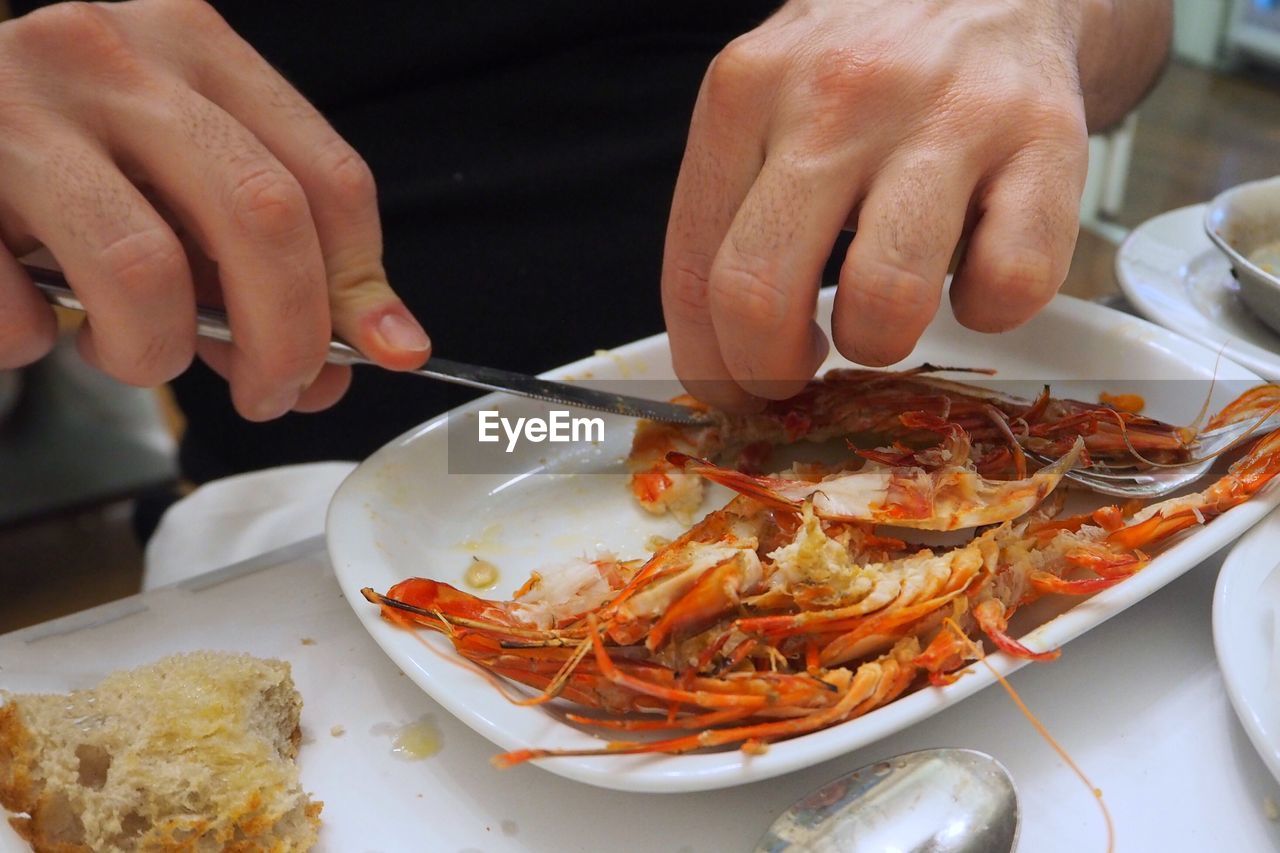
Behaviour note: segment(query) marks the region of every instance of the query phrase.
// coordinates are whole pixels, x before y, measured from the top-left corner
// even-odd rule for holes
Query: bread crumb
[[[305,646],[309,646],[316,645],[316,640],[312,638],[308,637],[302,637],[300,643]]]
[[[1275,801],[1269,794],[1263,797],[1263,806],[1265,815],[1269,821],[1277,821],[1280,817],[1280,810]]]
[[[344,735],[346,731],[344,726],[340,725],[334,725],[330,730],[331,736],[336,737],[340,737]]]

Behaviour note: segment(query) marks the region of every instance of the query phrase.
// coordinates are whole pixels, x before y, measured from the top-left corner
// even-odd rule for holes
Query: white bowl
[[[1210,238],[1230,260],[1240,287],[1240,294],[1245,303],[1268,326],[1280,332],[1280,274],[1262,268],[1252,256],[1260,248],[1274,243],[1273,254],[1280,258],[1280,176],[1244,184],[1221,193],[1208,206],[1205,216],[1205,228]]]

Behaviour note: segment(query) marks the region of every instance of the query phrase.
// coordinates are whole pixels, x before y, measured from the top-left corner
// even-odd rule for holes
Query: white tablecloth
[[[59,690],[88,685],[112,668],[135,665],[174,651],[202,648],[232,649],[289,659],[304,702],[303,782],[325,803],[323,849],[328,851],[505,850],[748,851],[775,814],[803,793],[848,770],[896,753],[936,746],[963,746],[991,752],[1011,769],[1019,789],[1024,816],[1020,852],[1103,850],[1102,820],[1092,798],[996,686],[874,746],[790,776],[729,790],[672,796],[631,794],[591,788],[529,766],[498,772],[487,763],[495,747],[457,722],[401,675],[364,632],[339,590],[317,538],[231,568],[0,638],[0,687],[17,690]],[[1238,724],[1224,693],[1210,636],[1210,601],[1218,564],[1216,558],[1066,647],[1060,661],[1024,668],[1011,679],[1026,701],[1102,790],[1116,821],[1119,851],[1280,850],[1280,824],[1267,819],[1267,798],[1280,804],[1280,792]],[[405,761],[391,754],[391,731],[425,716],[441,730],[443,749],[422,761]],[[19,843],[5,826],[0,850]]]

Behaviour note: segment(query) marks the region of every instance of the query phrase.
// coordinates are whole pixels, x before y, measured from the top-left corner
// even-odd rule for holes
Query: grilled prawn
[[[364,590],[389,621],[446,634],[460,655],[494,673],[539,691],[527,704],[564,699],[581,707],[572,720],[620,731],[667,731],[659,740],[616,739],[598,753],[679,752],[728,744],[758,752],[770,742],[823,728],[879,708],[919,684],[949,682],[974,659],[973,636],[1017,657],[1048,661],[1057,650],[1032,650],[1009,633],[1008,620],[1016,610],[1043,595],[1088,595],[1129,578],[1172,538],[1252,498],[1280,472],[1280,432],[1262,437],[1216,481],[1201,491],[1146,506],[1108,506],[1063,518],[1053,492],[1063,472],[1105,430],[1077,431],[1059,462],[1028,476],[1010,446],[1007,479],[980,470],[993,451],[972,433],[1001,419],[992,435],[1014,431],[1002,408],[967,426],[979,409],[955,398],[950,409],[908,417],[911,428],[934,439],[862,456],[858,470],[794,471],[782,478],[747,475],[674,453],[669,461],[671,472],[716,480],[739,494],[643,562],[606,559],[580,563],[551,597],[536,577],[510,601],[489,601],[431,579],[407,579],[383,594]],[[1280,385],[1254,389],[1220,413],[1213,425],[1254,417],[1280,407]],[[940,530],[973,529],[973,536],[957,546],[921,547],[898,538],[906,527]],[[500,764],[581,752],[526,750],[499,757]],[[1143,446],[1179,451],[1175,433],[1149,427],[1154,438]],[[1020,440],[1028,440],[1039,421],[1024,414]]]
[[[1081,462],[1105,463],[1132,462],[1135,452],[1153,463],[1176,463],[1186,459],[1193,431],[1109,406],[1050,397],[1047,389],[1033,401],[931,375],[940,372],[991,373],[983,370],[939,367],[927,364],[899,372],[833,369],[789,400],[771,403],[762,413],[747,415],[715,414],[716,424],[704,428],[640,421],[628,460],[633,496],[644,509],[656,514],[673,513],[682,520],[690,519],[702,502],[702,480],[669,461],[671,452],[711,460],[746,473],[760,473],[774,448],[802,441],[819,443],[841,438],[859,449],[845,466],[858,465],[863,459],[889,465],[914,463],[924,446],[927,455],[940,426],[962,432],[976,471],[987,477],[1021,479],[1027,475],[1024,449],[1057,459],[1071,452],[1078,438],[1085,444]],[[677,401],[700,407],[692,398],[684,397]]]

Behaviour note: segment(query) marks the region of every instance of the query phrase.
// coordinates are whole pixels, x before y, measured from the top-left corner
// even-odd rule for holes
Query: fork
[[[1280,427],[1280,413],[1275,413],[1261,421],[1249,420],[1231,424],[1199,434],[1191,446],[1194,455],[1192,459],[1174,466],[1140,470],[1111,467],[1104,469],[1073,469],[1066,472],[1065,477],[1098,493],[1119,497],[1154,498],[1166,496],[1198,480],[1208,472],[1219,455],[1249,437],[1260,437]],[[1029,457],[1046,464],[1055,461],[1041,454],[1025,451]]]

